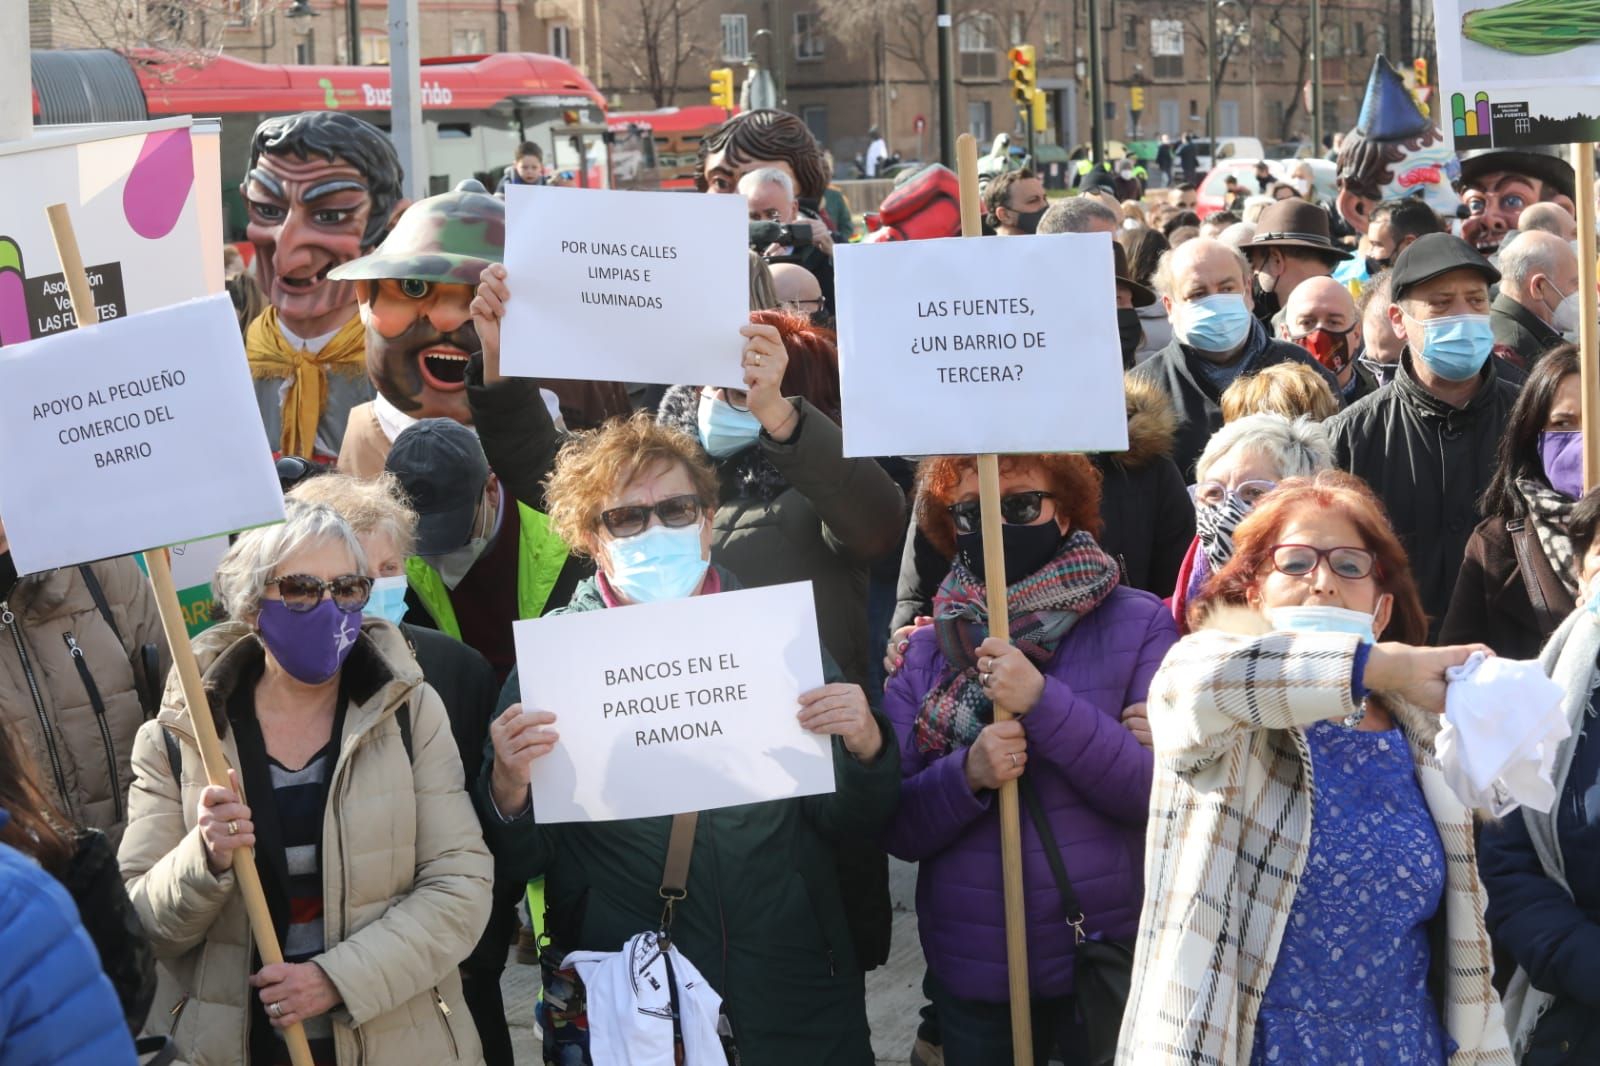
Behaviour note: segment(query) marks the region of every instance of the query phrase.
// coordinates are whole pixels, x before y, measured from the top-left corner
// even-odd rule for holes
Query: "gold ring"
[[[1010,753],[1010,757],[1013,768],[1019,767],[1018,757],[1016,753]]]
[[[758,367],[762,366],[763,357],[760,353],[756,353],[753,357],[753,364]]]
[[[230,820],[227,824],[228,831],[230,835],[237,835],[238,831],[238,825],[236,820]]]

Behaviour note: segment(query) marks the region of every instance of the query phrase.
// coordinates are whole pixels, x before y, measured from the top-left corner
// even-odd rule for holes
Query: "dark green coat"
[[[874,764],[862,765],[834,740],[837,791],[830,795],[744,805],[702,813],[698,821],[686,899],[677,907],[673,930],[676,944],[722,996],[744,1066],[869,1066],[874,1061],[865,1011],[863,977],[855,957],[835,869],[832,840],[876,838],[893,813],[899,790],[899,757],[894,734],[880,716],[883,749]],[[539,827],[530,813],[508,822],[495,817],[489,797],[489,758],[476,788],[485,813],[485,834],[502,870],[516,879],[545,876],[551,935],[562,950],[617,951],[632,935],[658,927],[662,906],[658,893],[671,823],[670,817]],[[579,585],[567,611],[605,609],[594,579]],[[738,587],[731,575],[721,571],[724,589]],[[515,674],[505,692],[517,692]]]

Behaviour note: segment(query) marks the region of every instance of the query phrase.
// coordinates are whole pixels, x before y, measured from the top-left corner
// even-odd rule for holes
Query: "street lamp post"
[[[1322,152],[1322,124],[1323,120],[1321,58],[1322,35],[1320,21],[1320,0],[1310,0],[1310,27],[1307,35],[1311,68],[1311,107],[1312,153],[1314,157]]]
[[[953,22],[950,0],[937,0],[936,15],[936,33],[938,49],[940,151],[942,164],[948,168],[955,169],[954,62]]]
[[[347,56],[349,66],[361,66],[360,29],[360,21],[359,0],[346,0],[346,5],[348,36]]]
[[[1215,132],[1216,92],[1216,0],[1206,0],[1207,8],[1206,33],[1207,101],[1206,123],[1205,128],[1212,160],[1216,162],[1217,154]]]
[[[1099,168],[1105,159],[1104,110],[1102,83],[1103,68],[1101,55],[1103,44],[1101,37],[1098,15],[1100,0],[1088,0],[1089,68],[1089,85],[1091,116],[1091,162],[1094,167]]]

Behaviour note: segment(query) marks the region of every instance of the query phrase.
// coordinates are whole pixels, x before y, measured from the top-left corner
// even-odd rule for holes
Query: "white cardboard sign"
[[[507,191],[505,262],[511,296],[502,327],[502,369],[508,375],[668,384],[735,385],[742,383],[740,327],[748,323],[749,259],[747,201],[743,196],[600,190],[542,186],[510,186]]]
[[[1127,438],[1110,235],[1063,234],[1007,238],[960,238],[838,246],[835,252],[845,456],[864,456],[1125,450]]]
[[[520,621],[513,625],[524,708],[554,711],[559,742],[532,767],[532,803],[540,824],[650,817],[835,791],[831,740],[805,731],[798,723],[799,695],[823,684],[812,587],[807,582]]]
[[[261,446],[258,415],[232,300],[221,294],[0,348],[0,510],[18,570],[27,573],[189,541],[283,520],[282,494],[269,451]]]

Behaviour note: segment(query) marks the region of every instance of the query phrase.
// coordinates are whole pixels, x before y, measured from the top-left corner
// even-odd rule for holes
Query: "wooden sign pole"
[[[1581,143],[1574,145],[1577,186],[1576,209],[1578,236],[1580,314],[1579,344],[1583,441],[1583,483],[1586,492],[1600,486],[1600,367],[1597,363],[1597,347],[1600,339],[1600,297],[1597,293],[1597,263],[1594,144]]]
[[[1014,1061],[1017,1066],[1033,1065],[1031,1005],[1027,959],[1027,938],[1017,781],[1006,781],[998,791],[1006,935]],[[1001,513],[998,455],[986,454],[977,456],[989,630],[991,637],[1010,641]],[[956,141],[963,237],[982,237],[979,203],[976,139],[970,134],[962,134]],[[994,721],[1005,721],[1016,717],[997,703],[994,708]]]
[[[166,549],[144,551],[143,556],[161,620],[191,718],[206,776],[210,784],[230,787],[227,762],[210,711],[200,671],[190,643]],[[96,321],[98,314],[66,203],[51,205],[46,210],[77,324]],[[246,905],[250,926],[263,964],[276,964],[284,962],[251,847],[240,847],[234,851],[233,871]],[[314,1066],[304,1027],[296,1024],[282,1031],[294,1066]]]

